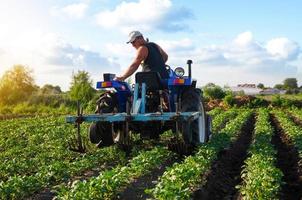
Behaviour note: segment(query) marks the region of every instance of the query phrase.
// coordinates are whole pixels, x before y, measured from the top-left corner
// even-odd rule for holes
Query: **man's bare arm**
[[[138,49],[137,54],[134,60],[131,65],[130,65],[122,76],[118,77],[116,77],[116,80],[123,81],[133,74],[138,68],[142,61],[145,60],[148,54],[148,49],[144,46],[143,46]]]

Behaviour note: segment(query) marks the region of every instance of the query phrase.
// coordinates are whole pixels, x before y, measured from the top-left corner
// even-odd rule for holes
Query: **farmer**
[[[138,31],[133,31],[129,33],[129,41],[126,43],[131,43],[133,47],[137,50],[137,54],[131,65],[126,70],[123,75],[119,76],[118,75],[115,79],[119,81],[123,81],[132,75],[138,68],[141,63],[143,70],[141,71],[146,72],[152,71],[155,72],[159,72],[161,78],[168,78],[168,72],[166,69],[165,64],[168,59],[168,56],[166,52],[158,45],[152,42],[149,42],[145,40],[142,34]]]

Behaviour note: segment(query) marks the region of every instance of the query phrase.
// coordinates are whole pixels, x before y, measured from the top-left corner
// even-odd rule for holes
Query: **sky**
[[[237,0],[219,1],[193,0],[189,1],[181,0],[135,0],[129,1],[106,0],[0,0],[0,76],[15,65],[21,64],[31,69],[37,85],[41,86],[48,84],[59,85],[64,91],[69,90],[72,74],[84,69],[89,73],[94,83],[102,80],[102,73],[113,73],[120,75],[130,65],[137,51],[130,45],[126,43],[129,31],[136,30],[141,31],[145,37],[161,46],[170,55],[167,63],[171,68],[182,67],[187,71],[186,60],[193,59],[192,72],[193,79],[197,79],[197,85],[201,86],[210,82],[223,86],[233,86],[244,83],[255,84],[262,83],[266,86],[273,86],[281,82],[286,78],[297,78],[298,84],[302,86],[302,54],[301,50],[302,40],[302,1],[298,0],[283,1],[279,0]]]

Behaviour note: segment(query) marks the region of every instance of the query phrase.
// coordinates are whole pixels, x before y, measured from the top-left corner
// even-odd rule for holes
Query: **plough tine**
[[[83,108],[80,107],[80,103],[81,102],[77,101],[77,113],[78,119],[75,123],[75,125],[77,129],[77,138],[74,137],[72,140],[72,143],[68,142],[69,146],[69,149],[72,151],[83,153],[87,152],[86,151],[86,147],[83,142],[80,131],[80,124],[82,123],[81,118],[83,114]]]

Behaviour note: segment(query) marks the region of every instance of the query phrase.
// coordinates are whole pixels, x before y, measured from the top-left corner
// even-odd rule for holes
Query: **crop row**
[[[302,122],[302,110],[297,108],[293,108],[295,109],[292,109],[289,111],[291,114]]]
[[[59,182],[66,181],[73,176],[80,174],[87,169],[98,168],[108,163],[125,163],[127,159],[125,153],[114,147],[106,148],[98,150],[94,149],[93,152],[80,155],[77,153],[69,151],[67,145],[70,136],[74,130],[72,126],[66,125],[63,118],[46,117],[48,118],[38,118],[16,119],[4,121],[0,121],[0,153],[0,199],[20,199],[51,185]],[[83,126],[82,133],[86,133],[85,128],[88,128]]]
[[[148,173],[153,169],[162,164],[168,159],[174,155],[172,153],[164,148],[160,147],[156,147],[149,151],[143,151],[137,156],[130,160],[126,166],[118,166],[110,170],[102,172],[98,177],[94,177],[87,181],[79,181],[75,182],[69,187],[62,187],[57,198],[60,199],[111,199],[116,196],[116,194],[129,184],[136,178]]]
[[[294,145],[297,149],[298,150],[300,159],[302,158],[302,129],[301,127],[296,125],[288,116],[285,112],[278,110],[274,110],[274,112],[273,112],[277,118],[277,119],[285,133],[289,136],[290,140],[292,141]]]
[[[153,195],[154,198],[159,199],[189,199],[191,194],[195,187],[201,184],[204,184],[204,180],[201,179],[201,176],[205,174],[210,168],[212,162],[217,159],[218,153],[222,149],[227,147],[236,137],[240,130],[251,115],[252,112],[249,110],[245,110],[240,113],[235,119],[227,124],[226,127],[217,133],[214,133],[213,136],[209,142],[200,146],[197,152],[194,156],[189,156],[181,163],[177,163],[167,170],[160,179],[158,183],[154,189],[149,190],[149,193]]]
[[[212,130],[214,133],[219,131],[225,124],[229,119],[231,119],[235,118],[238,114],[238,109],[230,109],[230,110],[223,112],[219,113],[221,114],[216,115],[212,121]]]
[[[220,107],[217,107],[213,109],[206,114],[210,115],[213,119],[214,118],[221,113],[224,112]]]
[[[38,172],[32,175],[18,175],[12,176],[6,181],[0,182],[0,199],[20,199],[32,194],[44,188],[63,181],[66,181],[72,177],[88,169],[100,167],[105,163],[109,163],[116,162],[121,164],[126,162],[126,158],[124,153],[114,147],[109,147],[98,150],[92,154],[88,154],[78,158],[71,162],[67,160],[57,161],[53,162],[49,165],[45,165],[40,168]]]
[[[270,118],[269,113],[267,109],[260,109],[258,112],[257,119],[255,125],[253,142],[249,149],[249,158],[245,162],[244,168],[241,174],[243,181],[243,185],[239,186],[241,195],[242,195],[243,199],[276,199],[279,191],[281,187],[281,179],[283,175],[280,169],[275,166],[276,160],[276,156],[277,152],[274,148],[270,142],[274,133],[273,128],[270,123]]]
[[[69,136],[72,132],[72,128],[70,126],[66,126],[63,119],[46,118],[38,119],[34,118],[32,119],[27,119],[23,121],[21,119],[9,121],[8,125],[0,124],[1,130],[0,134],[4,140],[0,140],[0,144],[2,151],[0,155],[0,176],[1,180],[5,180],[14,175],[31,175],[39,171],[42,166],[51,165],[52,162],[63,160],[72,160],[76,158],[78,154],[68,151],[67,150],[67,143]]]

